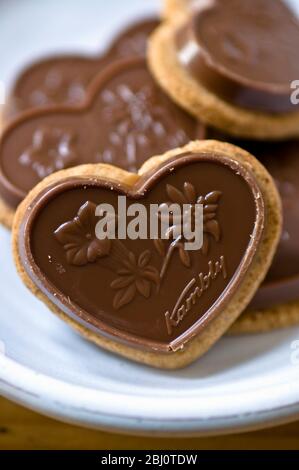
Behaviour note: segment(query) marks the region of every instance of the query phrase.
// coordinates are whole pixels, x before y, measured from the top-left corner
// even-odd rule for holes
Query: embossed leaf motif
[[[218,204],[222,194],[220,191],[213,191],[204,196],[198,194],[193,184],[189,182],[185,182],[182,191],[171,185],[167,185],[166,190],[168,196],[170,200],[168,204],[191,205],[192,213],[194,215],[195,204],[203,204],[203,242],[202,251],[204,255],[207,255],[210,241],[208,237],[212,236],[216,242],[219,242],[221,234],[219,223],[216,217],[217,217]],[[180,258],[183,264],[188,268],[191,264],[190,253],[185,252],[182,244],[178,244]],[[176,224],[180,224],[180,232],[183,233],[182,220],[179,218],[178,222],[174,216],[171,221],[172,225],[169,234],[175,233]],[[195,220],[190,224],[194,227]]]
[[[204,232],[202,252],[206,255],[209,249],[209,235],[213,237],[217,243],[219,242],[221,234],[220,227],[218,220],[216,219],[219,199],[221,198],[221,192],[217,191],[213,191],[205,196],[203,199],[203,224]]]
[[[163,258],[166,254],[166,249],[164,243],[161,239],[155,239],[154,241],[154,245],[159,255]]]
[[[122,260],[123,267],[118,270],[118,277],[111,284],[112,289],[117,290],[113,302],[113,307],[117,310],[131,302],[138,293],[145,298],[149,298],[151,294],[152,284],[159,285],[160,277],[158,270],[153,266],[149,265],[151,254],[149,250],[146,250],[137,258],[134,253],[130,252],[126,258]]]
[[[111,240],[108,239],[100,240],[96,238],[95,229],[97,219],[95,215],[96,205],[89,201],[82,205],[74,219],[63,224],[53,233],[60,244],[62,244],[66,253],[67,262],[72,265],[79,266],[83,266],[94,262],[98,259],[108,255],[111,248]]]
[[[76,139],[73,133],[59,129],[38,128],[33,135],[31,145],[19,156],[19,162],[26,167],[30,167],[37,175],[41,179],[42,179],[56,171],[64,169],[75,165],[78,160],[78,155],[76,149]]]

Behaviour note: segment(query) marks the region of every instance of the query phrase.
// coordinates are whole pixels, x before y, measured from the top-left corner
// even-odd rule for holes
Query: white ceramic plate
[[[291,359],[293,342],[299,339],[299,328],[261,335],[222,339],[203,359],[182,371],[166,372],[140,366],[105,352],[86,342],[52,314],[27,291],[16,274],[10,251],[10,233],[4,229],[0,230],[0,390],[3,395],[36,410],[63,420],[94,427],[136,433],[154,433],[204,434],[256,428],[295,419],[299,414],[299,367]],[[153,10],[159,3],[148,0],[93,0],[54,0],[41,2],[36,0],[2,0],[0,4],[0,77],[8,84],[19,67],[32,58],[52,50],[96,49],[105,42],[117,27],[133,17]]]

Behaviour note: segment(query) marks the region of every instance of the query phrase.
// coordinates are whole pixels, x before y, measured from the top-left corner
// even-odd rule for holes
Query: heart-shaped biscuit
[[[97,343],[128,357],[157,366],[178,367],[190,362],[207,350],[227,329],[247,305],[265,275],[273,256],[280,232],[279,200],[273,182],[264,168],[250,155],[233,146],[210,141],[192,143],[185,147],[148,161],[138,176],[104,165],[91,165],[61,172],[50,177],[33,190],[18,209],[13,236],[17,264],[25,284],[57,313]],[[98,219],[94,212],[100,203],[111,204],[119,215],[118,195],[125,195],[127,207],[139,201],[147,210],[148,217],[151,204],[175,203],[180,205],[201,203],[203,207],[203,244],[201,250],[187,251],[183,237],[166,240],[150,238],[148,227],[146,239],[97,239],[95,229]]]
[[[149,36],[159,24],[159,19],[153,17],[133,22],[117,34],[107,50],[102,55],[92,56],[75,54],[69,55],[55,55],[35,62],[22,71],[11,90],[4,113],[5,121],[14,118],[22,112],[47,106],[62,105],[77,105],[85,100],[88,88],[97,75],[110,64],[120,59],[145,56],[147,41]]]
[[[71,107],[60,107],[26,113],[7,128],[0,141],[0,195],[8,207],[13,210],[32,188],[43,178],[56,171],[86,163],[97,163],[102,162],[116,165],[130,171],[135,171],[150,157],[187,143],[196,137],[201,138],[204,128],[168,98],[155,82],[148,70],[144,59],[137,58],[121,61],[109,67],[99,77],[90,91],[90,98],[84,105],[75,109]]]

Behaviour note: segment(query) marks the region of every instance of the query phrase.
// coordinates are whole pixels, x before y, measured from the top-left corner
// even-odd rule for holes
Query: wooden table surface
[[[299,422],[288,425],[262,431],[227,436],[185,439],[181,438],[149,438],[119,435],[90,430],[61,423],[34,413],[16,405],[0,397],[0,450],[24,449],[29,450],[48,449],[52,450],[69,449],[86,450],[90,449],[101,450],[130,450],[186,449],[207,450],[216,449],[249,450],[260,449],[264,450],[275,449],[299,450]]]

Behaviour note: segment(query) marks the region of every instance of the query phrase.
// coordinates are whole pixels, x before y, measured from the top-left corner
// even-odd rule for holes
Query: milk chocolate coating
[[[297,79],[299,75],[299,24],[298,19],[282,0],[216,0],[209,3],[203,2],[203,6],[198,5],[196,10],[186,25],[177,32],[176,41],[179,60],[197,80],[218,96],[234,105],[258,111],[277,113],[297,111],[299,106],[291,103],[291,82]]]
[[[192,140],[203,136],[203,127],[168,98],[155,82],[148,70],[144,58],[125,59],[110,66],[100,75],[91,92],[89,102],[81,108],[62,107],[26,113],[6,130],[0,141],[0,195],[10,206],[15,207],[40,180],[57,170],[86,163],[109,163],[134,172],[150,157],[161,154],[170,149],[182,146]]]
[[[68,178],[45,190],[40,194],[27,211],[19,235],[19,242],[21,261],[29,276],[54,304],[88,328],[138,347],[158,351],[176,350],[205,328],[213,318],[221,313],[239,287],[254,257],[262,237],[264,224],[264,209],[263,198],[254,177],[245,167],[222,155],[187,153],[167,162],[150,174],[146,175],[131,189],[92,178]],[[193,252],[185,250],[183,240],[157,240],[98,240],[95,236],[95,227],[98,219],[95,215],[95,207],[101,203],[110,203],[118,213],[117,194],[126,194],[127,206],[135,202],[143,203],[149,209],[149,204],[174,203],[204,204],[204,243],[202,249]]]
[[[77,105],[86,99],[87,89],[98,73],[110,64],[118,59],[145,56],[147,40],[152,31],[160,24],[158,18],[149,18],[135,22],[119,33],[105,54],[98,56],[76,55],[55,56],[39,61],[26,68],[18,78],[11,92],[9,102],[4,116],[8,119],[14,118],[22,111],[53,105]]]

